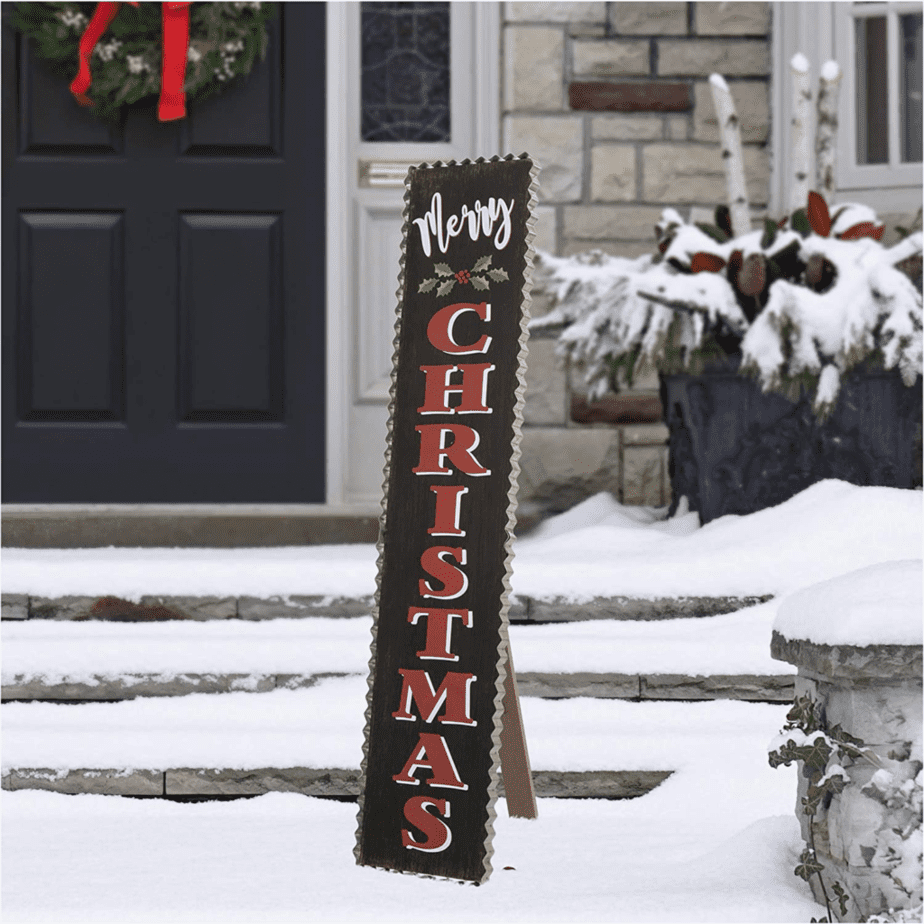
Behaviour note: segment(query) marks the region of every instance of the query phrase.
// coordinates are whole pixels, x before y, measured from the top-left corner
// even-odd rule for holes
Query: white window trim
[[[901,140],[899,119],[900,57],[898,17],[905,13],[920,13],[922,4],[915,2],[893,2],[856,8],[852,3],[834,3],[835,29],[835,44],[843,74],[839,103],[838,188],[844,190],[920,186],[922,173],[922,163],[903,163],[900,159]],[[856,133],[857,129],[856,97],[857,87],[855,19],[885,15],[887,19],[887,41],[889,117],[889,164],[863,165],[857,163]]]
[[[343,371],[351,368],[353,344],[349,309],[353,301],[352,256],[354,227],[351,196],[359,133],[359,47],[358,43],[359,3],[339,1],[327,3],[326,92],[327,195],[326,362],[326,493],[328,505],[350,503],[347,481],[348,428],[353,386]],[[473,110],[472,128],[463,154],[458,153],[457,139],[447,146],[444,157],[489,156],[500,153],[500,2],[452,3],[453,24],[461,11],[456,7],[471,6],[471,27],[467,29],[466,47],[454,46],[454,53],[463,57],[472,74],[471,97],[454,81],[452,87],[452,114]],[[415,156],[414,145],[382,143],[372,145],[376,159],[413,162],[423,159]],[[435,146],[427,145],[428,159]]]

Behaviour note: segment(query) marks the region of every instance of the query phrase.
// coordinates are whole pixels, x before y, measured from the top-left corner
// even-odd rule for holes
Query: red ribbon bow
[[[187,2],[164,2],[162,6],[163,36],[162,77],[158,113],[159,120],[166,121],[182,118],[186,116],[184,84],[189,41],[189,8],[191,4]],[[93,106],[92,100],[86,95],[92,80],[90,68],[90,58],[96,45],[118,12],[121,2],[99,2],[79,44],[79,71],[69,88],[80,105]]]

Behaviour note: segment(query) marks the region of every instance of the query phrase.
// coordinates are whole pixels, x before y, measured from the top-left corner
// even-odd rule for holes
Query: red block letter
[[[458,655],[450,653],[452,617],[459,618],[465,627],[472,628],[473,622],[471,611],[465,609],[459,610],[425,607],[409,607],[408,622],[414,626],[421,615],[427,616],[426,645],[425,650],[416,652],[417,658],[424,659],[459,661]]]
[[[469,786],[461,781],[445,741],[442,736],[430,733],[420,733],[419,739],[401,772],[393,777],[394,782],[410,785],[419,785],[420,781],[412,775],[419,769],[429,769],[433,775],[425,782],[434,787],[467,790]]]
[[[457,469],[466,474],[477,477],[491,474],[490,470],[480,465],[472,453],[480,443],[480,435],[473,429],[465,425],[455,424],[427,424],[414,427],[421,435],[419,464],[412,469],[416,475],[452,475],[452,469],[443,466],[444,459],[448,459]],[[451,437],[452,441],[447,446],[447,437]]]
[[[447,825],[428,811],[428,807],[433,807],[445,818],[450,817],[450,804],[448,800],[436,799],[419,795],[408,800],[404,808],[404,817],[427,836],[427,840],[421,843],[413,839],[411,832],[402,828],[402,843],[405,848],[428,852],[440,852],[448,848],[452,839],[452,833]]]
[[[461,496],[469,492],[469,488],[459,485],[432,485],[429,489],[437,495],[433,528],[428,528],[428,534],[436,536],[466,536],[465,531],[460,529]]]
[[[417,409],[419,414],[491,414],[493,410],[486,406],[488,372],[496,368],[492,363],[475,364],[419,366],[426,376],[424,405]],[[456,393],[462,395],[459,404],[451,408],[448,403],[449,395]],[[457,385],[450,384],[453,373],[461,371],[462,381]]]
[[[422,579],[419,582],[419,593],[426,598],[454,599],[464,594],[468,586],[468,576],[456,566],[447,561],[447,557],[451,557],[461,564],[466,564],[466,549],[442,546],[434,546],[425,549],[421,557],[421,565],[425,571],[443,585],[442,590],[435,590],[430,583]]]
[[[475,312],[484,322],[491,321],[491,305],[483,302],[479,304],[469,303],[457,303],[446,306],[435,313],[428,324],[427,333],[428,339],[433,346],[445,353],[453,355],[461,355],[479,353],[486,353],[492,340],[490,336],[484,335],[473,344],[461,345],[456,342],[453,329],[456,320],[460,314],[469,311]]]
[[[412,703],[416,701],[422,720],[428,723],[432,722],[442,704],[446,703],[445,713],[437,719],[442,723],[456,725],[474,726],[478,723],[471,718],[470,690],[472,682],[478,678],[472,673],[448,671],[438,690],[434,691],[432,682],[427,672],[422,670],[398,669],[403,678],[400,709],[392,713],[394,719],[409,721],[415,721],[417,717],[411,713]]]

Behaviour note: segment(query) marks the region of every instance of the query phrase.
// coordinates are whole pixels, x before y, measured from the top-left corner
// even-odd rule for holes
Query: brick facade
[[[596,249],[626,257],[653,252],[655,223],[665,206],[706,218],[727,196],[708,76],[717,71],[728,79],[741,123],[749,194],[754,215],[761,215],[769,198],[769,154],[770,4],[762,2],[508,2],[504,4],[503,67],[503,149],[516,153],[528,151],[541,165],[536,247],[561,256]],[[565,508],[593,490],[610,490],[625,503],[661,505],[670,501],[664,424],[650,421],[658,390],[655,376],[603,404],[587,406],[578,378],[556,363],[553,341],[533,337],[530,348],[521,503],[545,512]],[[533,315],[548,309],[538,292]]]

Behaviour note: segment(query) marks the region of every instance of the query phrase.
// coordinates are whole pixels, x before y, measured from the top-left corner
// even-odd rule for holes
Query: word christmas
[[[391,455],[381,539],[378,606],[374,635],[361,807],[356,854],[359,864],[481,882],[490,874],[490,839],[502,718],[499,707],[504,690],[509,539],[513,525],[512,457],[520,412],[516,393],[522,375],[523,297],[527,255],[525,203],[530,201],[533,165],[527,158],[412,169],[406,205],[421,238],[408,240],[390,432]],[[504,250],[503,273],[488,277],[483,298],[451,301],[420,282],[433,274],[430,234],[458,266],[484,265],[486,246]],[[499,189],[516,194],[505,201],[492,193]],[[443,226],[443,200],[453,212]],[[455,275],[461,286],[470,280],[461,271]]]

